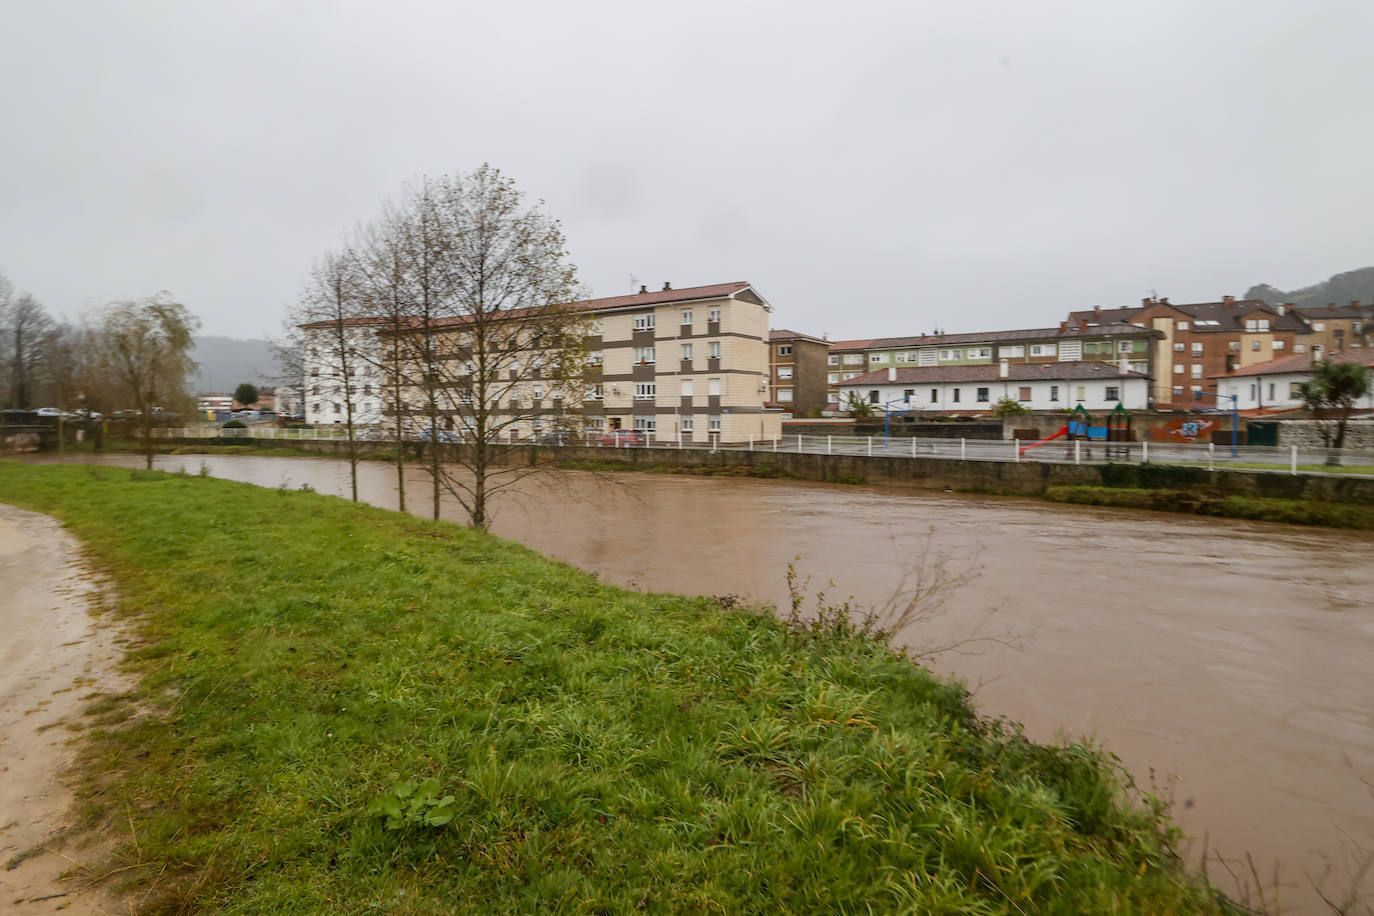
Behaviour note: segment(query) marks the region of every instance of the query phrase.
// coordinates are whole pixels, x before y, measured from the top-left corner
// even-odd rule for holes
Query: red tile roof
[[[1208,378],[1227,378],[1299,373],[1309,372],[1314,360],[1329,358],[1334,363],[1356,363],[1374,368],[1374,349],[1362,349],[1341,351],[1324,356],[1309,354],[1298,354],[1248,366],[1226,373],[1210,376]]]

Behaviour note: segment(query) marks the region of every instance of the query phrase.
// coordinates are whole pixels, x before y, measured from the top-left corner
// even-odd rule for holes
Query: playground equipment
[[[1129,460],[1129,443],[1132,439],[1131,422],[1131,415],[1120,402],[1108,415],[1106,431],[1106,456],[1109,460],[1114,459]]]
[[[1129,443],[1132,439],[1132,422],[1130,413],[1119,403],[1108,415],[1104,426],[1094,426],[1091,415],[1080,403],[1070,413],[1068,423],[1052,434],[1040,440],[1020,447],[1019,454],[1023,455],[1029,450],[1059,438],[1066,438],[1066,458],[1074,457],[1076,449],[1083,448],[1075,443],[1088,443],[1088,448],[1083,453],[1085,457],[1091,457],[1091,442],[1096,441],[1105,442],[1106,458],[1129,458]]]
[[[1020,447],[1019,454],[1024,455],[1026,451],[1053,440],[1061,437],[1067,435],[1069,431],[1068,425],[1062,427],[1057,431],[1049,436],[1035,442]]]

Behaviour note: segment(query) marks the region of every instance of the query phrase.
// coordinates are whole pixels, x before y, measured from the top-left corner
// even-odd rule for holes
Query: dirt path
[[[93,850],[73,841],[51,849],[70,823],[73,796],[66,771],[74,756],[69,741],[80,731],[74,727],[93,692],[126,690],[127,682],[116,673],[118,631],[89,615],[98,588],[81,561],[78,543],[51,518],[0,504],[0,913],[27,914],[45,913],[92,914],[124,912],[101,892],[81,888],[80,875],[90,875],[81,860],[93,857]],[[76,880],[58,880],[68,870]]]

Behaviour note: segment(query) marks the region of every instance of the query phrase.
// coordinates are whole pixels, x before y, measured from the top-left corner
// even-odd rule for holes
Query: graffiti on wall
[[[1219,422],[1216,418],[1200,417],[1175,417],[1148,428],[1147,434],[1150,441],[1163,442],[1194,443],[1211,441],[1212,433],[1219,429]]]

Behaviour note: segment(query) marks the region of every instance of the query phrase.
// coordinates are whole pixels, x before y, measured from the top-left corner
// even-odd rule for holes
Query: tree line
[[[190,356],[199,320],[165,291],[143,299],[115,301],[76,322],[56,319],[30,293],[17,293],[9,280],[0,273],[0,392],[6,409],[27,411],[46,406],[89,416],[122,410],[131,411],[132,422],[142,444],[147,466],[152,466],[152,429],[160,413],[187,415],[195,408],[187,383],[196,366]]]

